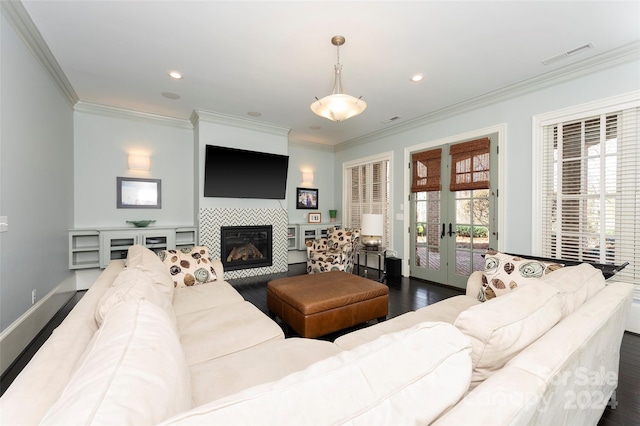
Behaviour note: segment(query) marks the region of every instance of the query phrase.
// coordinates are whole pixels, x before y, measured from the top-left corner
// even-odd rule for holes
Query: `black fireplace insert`
[[[272,225],[262,225],[260,226],[227,226],[221,227],[221,259],[225,270],[236,270],[272,266]]]

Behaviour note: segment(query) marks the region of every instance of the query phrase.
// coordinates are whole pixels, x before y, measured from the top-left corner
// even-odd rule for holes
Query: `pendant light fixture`
[[[320,99],[316,98],[316,102],[312,103],[310,107],[314,113],[330,120],[339,122],[360,114],[366,109],[367,105],[361,98],[356,98],[352,96],[345,94],[342,87],[341,74],[342,76],[342,67],[339,56],[339,47],[345,43],[345,38],[342,36],[334,36],[331,40],[332,44],[337,47],[337,63],[335,66],[335,79],[332,94]]]

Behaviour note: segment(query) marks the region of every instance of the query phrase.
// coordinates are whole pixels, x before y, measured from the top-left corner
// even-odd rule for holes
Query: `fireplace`
[[[225,226],[221,227],[221,259],[225,270],[236,270],[271,266],[273,262],[272,257],[272,225],[265,225],[263,226]]]

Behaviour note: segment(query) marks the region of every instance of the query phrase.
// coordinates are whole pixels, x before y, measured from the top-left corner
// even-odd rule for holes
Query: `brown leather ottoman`
[[[314,338],[375,319],[384,320],[388,312],[388,286],[353,274],[339,271],[325,273],[304,275],[278,279],[269,282],[267,288],[267,303],[270,313],[279,317],[302,337]]]

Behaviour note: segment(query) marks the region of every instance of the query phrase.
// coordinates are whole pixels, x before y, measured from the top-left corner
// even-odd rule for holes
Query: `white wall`
[[[172,225],[193,225],[195,216],[193,184],[194,168],[193,130],[190,122],[146,115],[142,117],[135,112],[88,105],[79,103],[74,117],[75,149],[74,169],[75,217],[73,226],[77,228],[90,227],[108,227],[129,226],[126,220],[152,219],[157,221],[153,226]],[[116,204],[116,177],[132,177],[161,179],[162,189],[162,209],[117,209]],[[151,166],[149,171],[128,171],[127,160],[129,153],[142,153],[150,156]]]
[[[71,105],[42,65],[25,45],[3,14],[1,18],[0,78],[2,111],[0,121],[0,216],[8,216],[9,231],[0,234],[0,330],[4,330],[32,307],[31,298],[32,290],[36,289],[38,301],[71,276],[67,262],[68,230],[73,221],[73,114]]]
[[[288,205],[289,215],[289,223],[307,223],[309,211],[322,213],[322,222],[329,222],[329,210],[333,209],[338,210],[337,222],[341,220],[340,202],[334,190],[334,183],[336,179],[336,173],[334,166],[334,160],[333,147],[316,144],[304,143],[292,141],[289,145]],[[312,188],[318,189],[318,210],[296,209],[296,187],[302,187],[302,170],[312,171],[314,176]],[[337,178],[340,181],[340,174]]]
[[[274,209],[281,208],[287,210],[287,200],[240,199],[211,197],[204,197],[203,183],[204,179],[205,153],[206,145],[213,145],[283,155],[288,155],[288,136],[289,129],[267,125],[250,120],[246,120],[223,116],[205,111],[198,111],[195,126],[197,153],[196,161],[198,172],[195,184],[199,208],[257,208]],[[287,183],[287,199],[291,193],[291,182]]]
[[[629,92],[640,88],[640,61],[632,61],[548,87],[530,91],[503,101],[464,112],[387,136],[382,136],[338,147],[335,157],[335,170],[340,171],[343,162],[390,150],[394,151],[393,191],[395,203],[392,207],[392,217],[401,212],[400,205],[408,194],[408,189],[403,187],[403,176],[406,166],[403,153],[405,147],[440,139],[450,136],[505,123],[507,127],[506,143],[500,147],[500,155],[505,155],[505,168],[498,173],[504,173],[505,188],[501,194],[505,207],[503,246],[505,250],[518,253],[527,253],[531,252],[532,166],[531,160],[532,140],[532,117],[537,114]],[[409,227],[409,216],[405,215],[404,221],[393,220],[393,248],[403,260],[407,256],[403,251],[403,232]],[[336,178],[335,187],[336,193],[341,192],[340,178]]]

